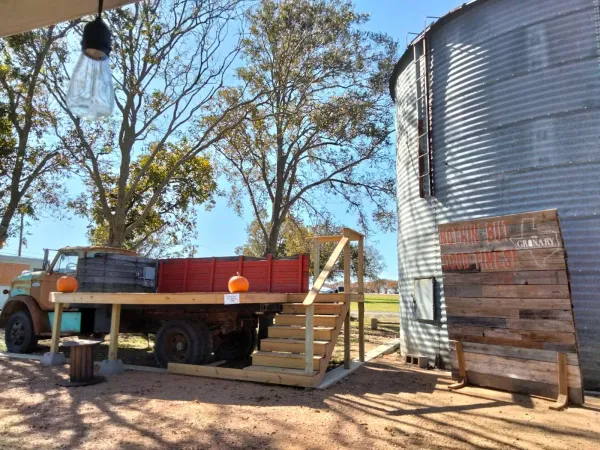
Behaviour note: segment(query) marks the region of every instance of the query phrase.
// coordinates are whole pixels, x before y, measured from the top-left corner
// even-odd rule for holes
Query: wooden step
[[[305,358],[303,354],[299,354],[279,352],[273,352],[257,351],[252,356],[252,365],[296,369],[303,369],[305,365]],[[319,361],[323,358],[320,356],[313,356],[314,367],[318,367]]]
[[[294,315],[290,314],[278,314],[275,318],[275,323],[278,325],[296,325],[300,326],[304,325],[306,320],[306,316],[298,314]],[[314,326],[332,327],[336,327],[336,320],[339,315],[320,315],[314,314]]]
[[[274,351],[296,353],[305,353],[305,340],[299,339],[266,338],[260,341],[261,351]],[[328,341],[314,341],[313,346],[313,351],[315,355],[323,356],[326,354]]]
[[[268,328],[268,338],[289,338],[304,339],[306,332],[305,327],[281,325],[283,326],[274,325]],[[320,341],[329,341],[332,339],[333,327],[314,327],[314,339]]]
[[[314,303],[314,310],[315,314],[341,314],[343,306],[342,304],[334,303],[320,304]],[[306,307],[301,303],[289,303],[287,304],[283,304],[282,312],[286,314],[305,314]]]
[[[313,371],[312,374],[307,374],[304,369],[296,369],[275,367],[265,366],[251,365],[253,366],[248,366],[243,368],[243,370],[266,372],[286,374],[296,375],[303,376],[308,376],[306,377],[317,375],[319,371]]]
[[[168,372],[176,374],[209,377],[223,379],[252,381],[263,383],[295,386],[304,387],[315,387],[321,382],[320,375],[319,373],[307,374],[303,371],[292,373],[286,371],[291,369],[267,370],[261,370],[257,368],[252,370],[216,367],[204,365],[196,365],[168,363]]]

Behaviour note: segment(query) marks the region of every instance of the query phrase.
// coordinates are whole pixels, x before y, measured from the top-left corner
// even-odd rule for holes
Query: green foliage
[[[52,67],[53,94],[69,119],[56,127],[56,133],[70,156],[76,173],[80,176],[87,190],[70,204],[80,214],[90,219],[89,238],[94,243],[131,248],[145,254],[189,254],[195,231],[195,214],[199,205],[211,206],[216,189],[214,170],[210,160],[202,155],[220,135],[206,132],[210,122],[202,119],[210,113],[214,98],[223,91],[223,79],[236,54],[235,44],[230,51],[222,51],[229,26],[236,14],[238,0],[212,0],[208,2],[181,2],[177,0],[152,0],[105,12],[104,16],[113,34],[111,61],[115,90],[116,113],[104,123],[88,123],[74,116],[67,108],[65,87],[68,76],[63,66]],[[217,115],[212,120],[218,123],[221,116]]]
[[[357,218],[361,227],[366,230],[373,219],[386,229],[393,226],[395,214],[393,198],[395,182],[393,149],[390,142],[394,127],[386,81],[397,58],[397,43],[385,35],[366,32],[363,27],[368,19],[366,15],[357,13],[349,1],[315,0],[264,0],[248,13],[249,31],[242,44],[243,65],[237,71],[238,85],[247,87],[246,96],[253,95],[257,97],[244,111],[245,123],[227,134],[227,139],[216,145],[226,176],[233,187],[230,192],[230,203],[239,209],[249,200],[265,245],[264,253],[276,253],[280,233],[288,217],[313,217],[318,221],[325,220],[328,202],[340,199]],[[227,94],[219,98],[222,110],[232,105]],[[232,89],[229,95],[237,101],[239,91]]]
[[[200,205],[210,207],[214,204],[213,195],[216,190],[214,169],[207,157],[197,155],[181,164],[176,172],[169,176],[169,170],[188,150],[189,144],[184,140],[180,146],[169,144],[156,154],[148,166],[149,155],[153,153],[155,144],[147,151],[141,154],[131,165],[131,179],[141,178],[126,208],[125,226],[140,221],[139,225],[125,234],[122,245],[127,248],[132,248],[143,254],[161,255],[173,253],[173,247],[188,246],[194,236],[196,207]],[[101,201],[97,195],[90,199],[89,192],[95,192],[92,186],[89,191],[84,193],[68,205],[82,216],[92,218],[88,233],[92,244],[102,245],[108,241],[110,232],[110,223],[105,216]],[[106,174],[103,179],[107,202],[112,212],[118,207],[119,199],[118,175]],[[151,211],[143,217],[144,206],[150,202],[152,195],[161,185],[166,178],[168,182],[162,189],[162,193],[155,202]],[[126,189],[131,193],[131,184],[127,184]]]
[[[0,40],[0,249],[7,239],[17,234],[17,225],[14,217],[23,214],[35,220],[43,210],[59,213],[63,195],[61,173],[65,170],[67,163],[62,150],[52,142],[51,128],[57,119],[57,109],[44,82],[46,69],[52,64],[65,59],[64,37],[74,23],[67,23],[8,37]]]

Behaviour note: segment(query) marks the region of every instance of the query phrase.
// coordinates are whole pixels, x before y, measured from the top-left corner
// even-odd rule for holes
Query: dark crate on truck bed
[[[154,259],[133,256],[105,253],[97,253],[93,257],[79,258],[77,268],[78,292],[129,292],[152,293],[156,292],[156,281],[158,261]]]
[[[230,257],[164,259],[159,262],[158,293],[193,292],[228,292],[228,280],[238,272],[249,280],[250,292],[294,293],[308,292],[309,270],[309,255],[302,254],[291,257],[273,258],[272,257],[262,258],[238,256]]]

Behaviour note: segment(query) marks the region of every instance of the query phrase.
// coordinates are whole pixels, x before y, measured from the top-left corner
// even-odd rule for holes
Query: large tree
[[[61,178],[59,174],[65,167],[65,160],[58,145],[52,141],[52,124],[56,122],[56,111],[43,81],[45,71],[50,64],[66,57],[65,36],[74,23],[67,23],[0,39],[0,249],[6,241],[17,233],[14,217],[23,214],[35,219],[46,206],[55,207],[61,203]]]
[[[387,80],[397,53],[396,43],[387,36],[364,31],[367,15],[357,13],[350,2],[329,0],[263,0],[246,14],[250,28],[242,46],[243,63],[237,71],[237,79],[243,86],[249,86],[248,95],[266,92],[247,109],[249,119],[229,133],[226,140],[217,142],[216,147],[231,186],[231,202],[240,210],[247,198],[264,241],[263,254],[276,253],[282,227],[290,216],[324,218],[331,202],[342,201],[356,217],[361,227],[367,229],[371,217],[385,227],[392,227],[394,215],[394,161],[390,138],[393,132],[393,116],[387,88]],[[225,96],[221,101],[224,109],[231,107]]]
[[[239,36],[235,33],[240,0],[151,0],[105,13],[106,21],[113,34],[113,50],[111,54],[117,111],[110,120],[100,123],[89,123],[73,115],[66,106],[67,65],[52,72],[53,92],[68,117],[68,124],[58,124],[56,131],[87,188],[85,194],[72,203],[78,213],[93,220],[89,235],[92,242],[148,250],[156,247],[158,237],[168,236],[170,245],[185,243],[184,235],[194,229],[194,208],[203,203],[210,205],[215,186],[212,167],[202,153],[245,117],[242,113],[229,120],[231,113],[239,108],[243,88],[234,92],[224,89],[225,79],[239,49]],[[214,114],[214,104],[221,95],[228,95],[229,107]],[[211,121],[203,120],[209,114]]]

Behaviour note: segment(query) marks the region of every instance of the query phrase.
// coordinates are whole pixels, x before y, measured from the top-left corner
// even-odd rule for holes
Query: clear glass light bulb
[[[67,94],[67,106],[76,116],[90,120],[100,120],[111,115],[114,108],[114,91],[109,59],[105,53],[99,50],[89,48],[83,50],[73,72]]]

